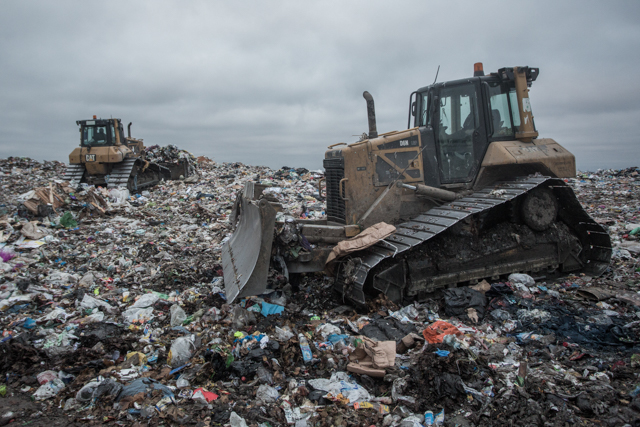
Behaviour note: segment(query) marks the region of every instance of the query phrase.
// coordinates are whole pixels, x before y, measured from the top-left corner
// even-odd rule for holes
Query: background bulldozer
[[[173,165],[163,165],[145,160],[143,140],[131,138],[131,122],[128,126],[128,137],[125,137],[122,121],[116,118],[106,119],[96,119],[95,115],[92,120],[82,120],[75,122],[79,125],[80,137],[80,147],[73,150],[69,157],[69,167],[65,175],[65,179],[78,183],[82,182],[94,185],[105,185],[110,188],[121,186],[126,186],[132,193],[157,184],[162,180],[177,179],[181,176],[185,177],[190,168],[181,163]]]
[[[423,298],[439,288],[462,285],[515,272],[525,272],[546,277],[580,271],[593,276],[603,274],[611,259],[611,245],[608,233],[588,216],[563,178],[575,176],[575,157],[551,138],[538,138],[529,98],[529,88],[539,75],[538,68],[522,67],[503,68],[486,76],[478,62],[473,77],[430,85],[410,94],[408,130],[377,134],[373,98],[365,91],[370,131],[360,142],[330,146],[324,158],[327,221],[299,220],[276,224],[274,206],[260,195],[260,187],[249,182],[236,203],[239,224],[222,251],[225,287],[228,299],[262,293],[266,290],[269,265],[274,265],[290,277],[296,274],[326,270],[335,276],[334,290],[354,303],[365,304],[365,291],[382,292],[398,303]],[[330,253],[332,262],[326,265]]]

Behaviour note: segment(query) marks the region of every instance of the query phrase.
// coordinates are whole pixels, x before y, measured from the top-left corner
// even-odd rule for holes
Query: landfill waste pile
[[[491,426],[640,425],[640,177],[638,168],[581,173],[568,181],[591,216],[608,227],[615,247],[612,264],[602,277],[569,276],[554,281],[522,274],[446,290],[425,301],[401,307],[384,298],[372,296],[366,309],[344,305],[331,294],[332,279],[321,274],[304,276],[298,283],[289,283],[275,271],[268,276],[274,292],[227,303],[220,264],[221,245],[232,233],[231,209],[246,180],[269,186],[266,194],[282,203],[284,213],[293,217],[324,218],[324,203],[317,190],[323,172],[285,167],[279,170],[198,158],[199,174],[195,182],[169,181],[134,196],[122,189],[65,186],[59,179],[65,164],[12,157],[0,160],[0,321],[3,329],[0,347],[0,424],[37,425],[351,426]]]
[[[147,160],[169,168],[172,175],[171,179],[179,179],[181,175],[184,178],[192,177],[191,180],[195,182],[195,176],[197,172],[197,159],[192,154],[185,150],[180,149],[174,145],[169,145],[162,147],[158,145],[153,145],[145,149],[142,155]]]

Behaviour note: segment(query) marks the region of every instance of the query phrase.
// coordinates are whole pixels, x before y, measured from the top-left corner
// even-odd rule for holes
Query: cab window
[[[469,181],[472,177],[472,173],[476,162],[473,135],[479,125],[478,104],[476,90],[474,84],[466,84],[457,86],[441,88],[438,111],[439,120],[437,150],[438,150],[441,179],[443,183],[453,183]]]
[[[428,93],[424,93],[423,95],[422,93],[421,110],[421,122],[420,122],[422,126],[430,126],[431,124],[431,116],[429,112],[430,105],[429,100],[429,95]]]
[[[520,119],[520,113],[519,115],[517,96],[515,89],[511,89],[509,93],[509,96],[511,105],[512,119],[514,127],[519,128],[520,124],[521,124]]]
[[[490,115],[492,134],[491,136],[499,138],[504,137],[514,137],[514,130],[512,120],[512,114],[509,102],[511,96],[509,93],[507,88],[501,83],[496,82],[494,83],[489,83],[489,99]],[[517,103],[513,106],[517,108]],[[515,97],[515,91],[512,96]],[[518,123],[519,121],[519,114],[518,116]]]
[[[82,145],[106,145],[108,140],[107,135],[107,126],[84,126],[82,136]]]

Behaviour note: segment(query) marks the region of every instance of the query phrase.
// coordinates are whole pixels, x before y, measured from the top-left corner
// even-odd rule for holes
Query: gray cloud
[[[363,90],[369,90],[375,97],[380,132],[406,128],[409,93],[432,82],[440,64],[440,81],[471,76],[473,62],[482,61],[487,71],[514,65],[540,66],[541,72],[530,93],[540,136],[552,137],[575,153],[580,169],[636,166],[639,81],[634,78],[638,67],[640,5],[632,2],[431,2],[411,1],[396,3],[377,1],[331,2],[210,2],[206,1],[82,2],[62,0],[55,2],[5,2],[0,17],[0,156],[20,155],[65,161],[79,139],[75,121],[95,115],[133,121],[133,133],[149,144],[174,144],[219,161],[235,161],[278,168],[283,165],[320,168],[324,150],[330,144],[355,141],[367,127]]]

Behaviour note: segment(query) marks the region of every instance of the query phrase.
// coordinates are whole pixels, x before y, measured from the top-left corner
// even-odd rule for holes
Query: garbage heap
[[[518,274],[466,288],[449,289],[428,300],[401,307],[379,295],[364,310],[341,304],[331,293],[332,279],[321,275],[306,275],[298,285],[285,284],[275,291],[229,304],[225,299],[219,248],[232,231],[229,218],[235,197],[247,180],[266,184],[289,216],[323,218],[325,208],[317,187],[323,172],[285,167],[279,170],[198,158],[200,174],[198,182],[171,181],[134,196],[121,189],[111,190],[83,186],[71,196],[57,180],[64,164],[11,158],[1,160],[0,274],[0,368],[5,379],[0,386],[0,425],[14,421],[32,425],[59,424],[295,426],[558,425],[636,425],[640,415],[640,265],[640,213],[638,168],[583,173],[569,181],[592,216],[609,228],[615,247],[613,262],[603,277],[571,276],[555,281]],[[42,213],[25,208],[26,192],[51,188],[61,193],[61,205]],[[90,194],[104,198],[102,210],[89,208]]]
[[[158,145],[154,145],[146,148],[142,154],[143,158],[168,168],[171,172],[171,179],[180,179],[180,175],[184,179],[194,176],[197,172],[198,163],[196,157],[187,151],[180,149],[174,145],[169,145],[162,147]]]

